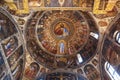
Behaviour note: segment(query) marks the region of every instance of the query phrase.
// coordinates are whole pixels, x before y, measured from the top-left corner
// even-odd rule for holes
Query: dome
[[[45,74],[40,75],[37,79],[38,80],[42,79],[45,80],[50,80],[54,79],[58,80],[62,79],[61,80],[63,79],[64,80],[71,80],[69,79],[74,80],[86,80],[86,78],[81,75],[79,75],[75,73],[67,71],[63,70],[65,71],[60,70],[56,70],[56,71]]]
[[[120,44],[120,27],[119,29],[120,21],[120,0],[0,0],[0,80],[120,80],[120,59],[119,55],[120,49],[119,50]]]
[[[99,40],[99,31],[96,24],[94,20],[88,12],[76,11],[60,11],[56,10],[58,11],[53,11],[35,12],[31,17],[27,24],[26,31],[26,35],[25,35],[27,43],[26,44],[28,50],[32,57],[38,62],[43,65],[44,65],[49,68],[62,68],[66,66],[66,67],[71,68],[76,68],[83,65],[91,59],[97,52]],[[87,51],[85,50],[90,49]],[[75,60],[72,60],[73,59]],[[73,64],[75,65],[72,65]]]
[[[18,80],[22,79],[24,67],[24,63],[25,59],[24,50],[23,42],[21,42],[23,39],[21,35],[20,30],[18,28],[17,24],[10,14],[4,9],[2,8],[0,8],[0,74],[2,78],[0,78],[2,80]]]
[[[107,30],[106,31],[105,36],[104,34],[104,38],[102,50],[101,63],[103,66],[101,66],[102,70],[103,73],[104,71],[104,75],[105,75],[107,76],[103,76],[103,78],[104,80],[109,79],[109,77],[113,80],[113,79],[116,80],[119,78],[120,78],[119,74],[120,72],[120,68],[119,70],[120,64],[119,60],[120,61],[119,49],[120,51],[119,47],[120,49],[120,39],[119,34],[120,34],[119,30],[120,32],[120,26],[119,28],[120,22],[119,24],[120,18],[120,14],[118,14],[114,19],[113,23],[112,21],[111,23]]]

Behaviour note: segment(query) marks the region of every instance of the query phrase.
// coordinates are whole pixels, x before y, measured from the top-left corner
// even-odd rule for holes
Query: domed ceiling
[[[0,9],[0,79],[3,80],[15,80],[22,79],[25,61],[24,47],[23,45],[24,43],[22,42],[23,40],[21,33],[19,31],[21,30],[19,30],[17,25],[15,21],[12,17],[5,9],[1,8]]]
[[[119,77],[120,71],[120,59],[119,54],[120,36],[119,23],[120,13],[119,15],[120,7],[120,0],[105,0],[107,1],[101,0],[14,0],[0,0],[0,80],[119,80],[120,76]],[[115,20],[113,18],[116,16]]]
[[[26,32],[27,48],[32,57],[34,57],[35,60],[40,63],[46,64],[46,67],[56,68],[65,67],[70,67],[74,68],[74,67],[83,66],[81,65],[87,62],[96,54],[97,46],[98,48],[99,36],[99,31],[93,19],[89,13],[80,11],[61,11],[55,10],[57,11],[52,11],[36,12],[31,18],[26,29]],[[72,63],[77,64],[73,67],[71,66]],[[39,17],[33,17],[37,15],[41,16]],[[75,61],[71,61],[73,60],[71,58],[75,59]],[[90,18],[89,19],[89,20],[86,19]],[[93,23],[95,24],[92,24]],[[87,50],[88,49],[90,50]],[[49,65],[50,64],[52,65]]]
[[[104,37],[104,42],[102,44],[103,47],[102,48],[101,64],[103,65],[101,70],[102,72],[103,73],[104,73],[102,76],[104,80],[109,79],[116,80],[120,78],[119,73],[120,75],[120,54],[119,56],[120,48],[119,50],[120,46],[120,34],[119,30],[120,32],[120,26],[119,28],[120,22],[119,24],[120,18],[120,14],[118,14],[115,18],[113,22],[111,22],[110,26],[107,28],[106,33]],[[109,75],[106,75],[107,74]]]

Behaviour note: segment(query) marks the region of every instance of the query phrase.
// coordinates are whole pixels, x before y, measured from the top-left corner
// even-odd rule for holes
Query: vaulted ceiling
[[[0,11],[0,79],[5,80],[119,80],[120,76],[120,59],[119,55],[120,49],[120,26],[119,28],[120,22],[120,13],[119,15],[120,1],[118,0],[78,0],[22,0],[5,0],[0,2],[0,6],[1,4]]]

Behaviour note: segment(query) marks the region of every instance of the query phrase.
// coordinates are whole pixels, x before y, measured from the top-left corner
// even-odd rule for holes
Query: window
[[[82,63],[83,61],[82,56],[79,54],[77,54],[77,56],[79,63]]]
[[[116,39],[117,43],[119,43],[120,45],[120,32],[117,31],[115,39]]]
[[[111,79],[112,80],[116,80],[120,79],[120,76],[117,72],[110,64],[111,63],[105,62],[105,66],[104,64],[105,70]]]
[[[90,32],[90,35],[94,37],[96,39],[98,39],[99,35],[96,33]]]

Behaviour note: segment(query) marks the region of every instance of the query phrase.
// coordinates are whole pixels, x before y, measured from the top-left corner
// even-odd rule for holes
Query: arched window
[[[120,33],[119,31],[116,35],[116,40],[119,44],[120,42]]]
[[[115,34],[115,41],[120,44],[120,31],[115,31],[114,36]]]
[[[77,54],[77,56],[79,63],[82,63],[83,61],[83,59],[81,55],[79,54]]]
[[[100,38],[98,37],[100,36],[96,33],[92,32],[90,32],[90,35],[96,39]]]
[[[109,64],[111,63],[105,62],[105,66],[104,64],[105,70],[111,79],[112,80],[116,80],[120,79],[120,76],[117,72],[112,66],[112,65]]]

